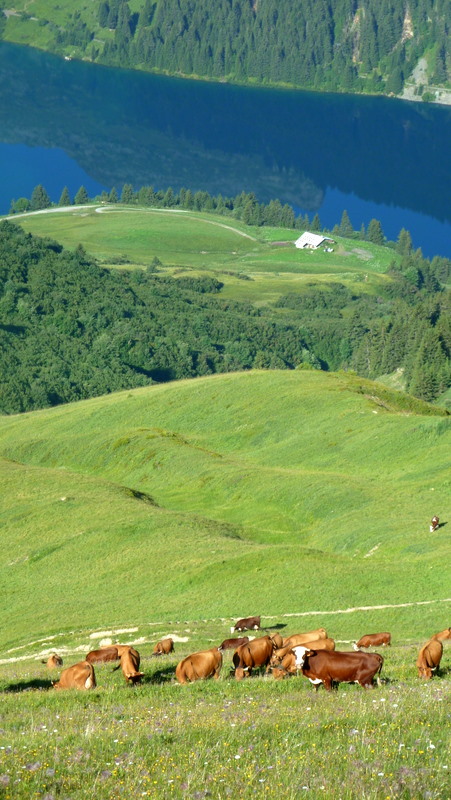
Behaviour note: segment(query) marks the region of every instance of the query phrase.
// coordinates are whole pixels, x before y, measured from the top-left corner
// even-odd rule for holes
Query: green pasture
[[[175,643],[175,654],[154,659],[149,645],[139,645],[144,676],[142,686],[126,687],[120,671],[112,672],[110,665],[96,667],[97,688],[87,692],[56,692],[50,682],[58,678],[59,670],[50,672],[37,659],[0,665],[2,746],[0,750],[0,783],[4,800],[60,797],[85,798],[88,785],[99,800],[114,800],[122,796],[178,798],[197,797],[283,798],[316,797],[346,800],[392,798],[449,798],[451,759],[449,730],[450,670],[451,647],[446,644],[441,673],[429,682],[420,681],[415,674],[416,646],[384,648],[383,685],[371,691],[343,683],[336,692],[315,691],[303,676],[281,681],[258,675],[238,683],[230,676],[231,652],[226,651],[220,679],[182,687],[173,681],[176,663],[192,650],[189,643]],[[66,666],[83,657],[81,653],[64,657]]]
[[[71,250],[81,242],[88,252],[106,263],[119,257],[138,266],[148,266],[156,256],[167,267],[179,266],[212,271],[228,270],[248,274],[258,273],[326,276],[341,280],[345,277],[360,283],[363,290],[373,275],[385,272],[396,253],[391,249],[378,247],[372,244],[337,238],[336,250],[332,253],[297,250],[293,244],[300,232],[290,229],[251,228],[230,217],[164,209],[144,209],[115,206],[91,206],[38,214],[18,215],[12,219],[33,234],[53,237]],[[281,240],[289,243],[281,246],[274,243]]]
[[[176,619],[194,620],[260,613],[276,621],[281,614],[302,613],[308,627],[317,627],[318,612],[331,614],[343,639],[356,638],[365,620],[385,629],[390,618],[394,631],[409,640],[449,625],[449,566],[449,539],[446,515],[450,493],[450,419],[425,413],[433,408],[401,396],[371,382],[344,375],[299,371],[262,371],[208,377],[125,392],[57,408],[0,419],[0,450],[3,493],[1,504],[3,543],[0,574],[6,597],[2,631],[3,647],[68,630]],[[333,611],[393,604],[395,609],[361,611],[359,626],[348,624],[355,617]],[[445,524],[435,536],[429,536],[428,522],[437,512]]]

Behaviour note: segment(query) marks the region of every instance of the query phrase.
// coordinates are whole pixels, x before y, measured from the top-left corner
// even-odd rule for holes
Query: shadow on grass
[[[168,683],[174,678],[175,672],[175,667],[168,665],[167,667],[163,667],[157,670],[150,675],[145,675],[142,680],[142,685],[151,684],[155,684]]]
[[[52,682],[50,679],[46,680],[40,679],[34,679],[32,680],[10,684],[5,687],[3,691],[6,693],[18,693],[26,691],[37,690],[47,690],[52,688]]]
[[[278,623],[278,624],[263,628],[260,629],[263,631],[270,631],[268,632],[281,630],[287,627],[287,623]]]

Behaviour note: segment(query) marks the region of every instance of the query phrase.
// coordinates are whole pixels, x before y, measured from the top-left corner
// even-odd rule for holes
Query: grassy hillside
[[[335,635],[354,639],[362,625],[394,630],[408,640],[448,625],[449,597],[449,545],[446,514],[450,491],[449,466],[451,424],[448,418],[428,415],[435,409],[412,399],[408,410],[405,396],[350,376],[298,371],[264,371],[216,376],[146,388],[0,420],[3,541],[1,575],[6,601],[2,638],[4,647],[72,630],[148,624],[156,621],[217,619],[258,612],[273,625],[285,614],[302,612],[302,627],[318,626],[318,611],[332,614]],[[407,604],[434,600],[425,605],[336,615],[332,613],[352,607]],[[428,532],[428,521],[437,512],[445,525],[433,538]]]
[[[235,219],[210,214],[159,209],[146,209],[94,206],[67,210],[17,216],[13,218],[27,231],[40,236],[50,236],[69,248],[73,248],[81,241],[89,253],[105,262],[114,264],[118,259],[142,266],[148,265],[157,256],[165,266],[184,266],[201,270],[229,270],[248,273],[297,273],[325,275],[331,274],[339,278],[344,275],[382,273],[387,270],[391,261],[399,259],[395,251],[369,243],[335,237],[337,244],[332,253],[301,251],[292,245],[301,232],[291,229],[269,228],[252,228]],[[277,246],[282,240],[287,246]]]

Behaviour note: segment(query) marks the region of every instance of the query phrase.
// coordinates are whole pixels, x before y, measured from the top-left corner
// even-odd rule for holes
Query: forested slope
[[[14,413],[104,394],[112,391],[188,377],[255,368],[278,369],[312,368],[329,370],[352,369],[370,379],[399,369],[408,392],[431,402],[451,386],[451,342],[450,293],[439,282],[448,278],[450,262],[436,257],[431,263],[407,247],[397,267],[394,260],[388,276],[373,290],[351,288],[354,273],[350,273],[351,283],[312,280],[306,285],[262,305],[257,280],[237,281],[246,286],[237,300],[221,296],[221,273],[204,269],[200,275],[185,267],[181,275],[150,263],[145,268],[108,270],[98,265],[80,244],[72,253],[54,241],[24,233],[22,229],[6,221],[0,224],[0,337],[1,369],[0,408],[3,413]]]
[[[26,43],[27,29],[34,30],[34,38],[28,42],[64,54],[88,57],[95,61],[128,67],[236,81],[281,84],[317,89],[401,93],[404,82],[422,57],[426,56],[428,84],[435,86],[449,86],[451,66],[450,46],[451,6],[447,0],[366,0],[250,0],[198,0],[191,2],[175,0],[103,0],[87,5],[81,2],[63,3],[18,0],[15,7],[20,17],[8,16],[4,36],[10,40]]]

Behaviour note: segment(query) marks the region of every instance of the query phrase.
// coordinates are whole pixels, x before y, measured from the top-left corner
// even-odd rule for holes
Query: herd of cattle
[[[317,689],[322,684],[328,691],[341,682],[358,683],[365,688],[373,686],[375,677],[378,683],[384,659],[377,653],[363,652],[361,648],[391,645],[391,634],[386,632],[366,635],[354,643],[354,651],[336,652],[334,640],[328,637],[324,627],[316,630],[283,638],[277,633],[251,639],[247,636],[226,639],[218,646],[189,655],[177,664],[174,677],[181,684],[212,678],[218,679],[223,663],[223,651],[233,649],[232,663],[235,680],[241,680],[250,677],[255,670],[265,669],[265,675],[271,671],[274,678],[279,679],[302,673]],[[121,668],[126,682],[133,685],[140,682],[144,674],[140,669],[140,655],[136,649],[129,645],[114,644],[89,652],[84,660],[62,671],[59,681],[52,683],[55,689],[88,689],[96,687],[94,664],[120,661],[114,669]],[[433,636],[420,650],[416,664],[419,677],[429,679],[439,667],[443,652],[442,640],[451,639],[451,626]],[[238,621],[231,631],[260,630],[261,617],[249,617]],[[165,655],[174,652],[173,638],[166,638],[155,644],[153,656]],[[50,669],[61,667],[63,663],[60,656],[54,654],[45,662]]]

